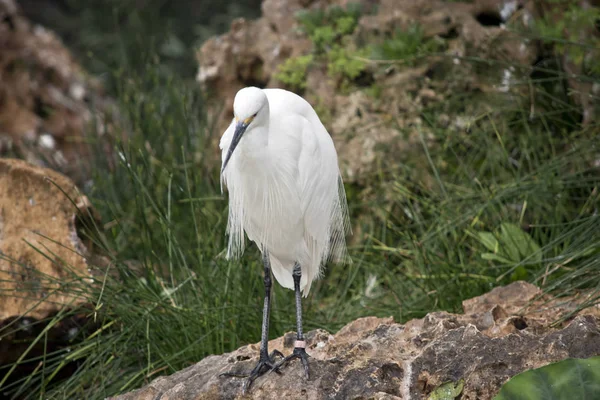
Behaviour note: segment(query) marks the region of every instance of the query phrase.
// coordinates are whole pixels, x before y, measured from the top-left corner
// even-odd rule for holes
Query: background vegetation
[[[190,48],[208,33],[226,29],[226,23],[208,26],[165,1],[123,2],[101,1],[93,5],[64,1],[81,25],[81,35],[65,38],[91,73],[103,74],[113,96],[118,99],[130,133],[128,142],[115,142],[116,160],[93,159],[95,175],[88,195],[103,216],[103,226],[87,226],[88,233],[110,263],[101,267],[92,284],[75,279],[67,289],[88,298],[89,308],[63,311],[42,324],[54,325],[77,314],[87,317],[64,348],[35,359],[25,352],[20,362],[36,366],[32,374],[14,379],[14,365],[0,369],[0,386],[7,397],[100,399],[138,387],[161,374],[169,374],[212,354],[226,352],[259,339],[263,291],[258,251],[251,246],[241,261],[227,262],[222,255],[225,247],[226,199],[220,192],[218,169],[210,161],[217,151],[207,145],[215,133],[204,114],[202,92],[190,82],[195,74]],[[355,318],[368,315],[393,316],[400,322],[436,310],[461,311],[461,301],[521,278],[562,296],[590,289],[589,303],[598,302],[600,282],[599,179],[598,123],[582,126],[581,110],[571,101],[558,58],[564,47],[581,45],[541,30],[522,35],[542,34],[549,56],[528,78],[516,84],[532,88],[532,96],[517,98],[500,93],[485,99],[458,91],[447,102],[426,108],[421,116],[435,134],[435,146],[423,145],[418,155],[399,166],[392,160],[370,177],[369,184],[346,186],[356,235],[351,241],[352,265],[329,266],[323,279],[316,284],[305,304],[305,329],[321,328],[334,331]],[[352,10],[341,14],[299,15],[316,49],[312,56],[286,63],[279,72],[302,90],[302,70],[314,62],[328,63],[332,76],[341,79],[343,90],[359,90],[351,84],[367,63],[363,58],[414,59],[443,51],[443,44],[424,42],[418,26],[358,55],[344,45],[344,37],[352,31],[359,11]],[[270,335],[274,338],[295,327],[293,293],[276,285]],[[481,109],[463,130],[450,133],[439,117],[483,102],[495,106]],[[222,22],[236,15],[258,16],[258,0],[238,8],[221,1]],[[597,71],[586,70],[580,78],[600,84]],[[17,322],[0,330],[0,338],[23,328]],[[73,28],[47,20],[48,26],[66,34]],[[30,348],[48,340],[48,329],[42,329]],[[58,379],[67,367],[76,372],[67,378]],[[203,24],[194,37],[191,24]],[[530,113],[532,102],[537,106],[535,116]],[[491,60],[463,60],[477,64]]]

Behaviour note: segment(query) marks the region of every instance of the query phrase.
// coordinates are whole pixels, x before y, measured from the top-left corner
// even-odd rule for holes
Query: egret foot
[[[276,364],[274,359],[277,355],[277,357],[284,358],[283,354],[279,350],[275,350],[269,355],[265,354],[261,354],[259,360],[256,365],[249,373],[229,372],[220,373],[219,377],[229,377],[246,378],[243,387],[243,393],[246,394],[248,390],[254,381],[259,377],[270,371],[275,370]],[[281,372],[276,369],[275,373],[281,374]]]
[[[273,372],[280,373],[280,368],[284,366],[291,361],[297,358],[300,359],[304,369],[305,377],[307,380],[310,378],[309,369],[309,365],[308,360],[309,356],[306,352],[305,347],[303,341],[299,347],[298,345],[298,340],[295,345],[298,346],[294,348],[293,353],[286,357],[272,368]]]

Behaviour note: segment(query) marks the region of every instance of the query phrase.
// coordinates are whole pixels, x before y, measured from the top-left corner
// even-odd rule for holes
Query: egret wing
[[[348,218],[346,200],[337,162],[337,154],[331,138],[315,114],[315,118],[306,118],[302,136],[302,150],[298,161],[299,181],[301,189],[301,205],[304,217],[305,239],[312,259],[319,263],[319,267],[314,269],[316,274],[320,273],[322,265],[329,259],[340,261],[346,258],[345,234],[348,230]]]

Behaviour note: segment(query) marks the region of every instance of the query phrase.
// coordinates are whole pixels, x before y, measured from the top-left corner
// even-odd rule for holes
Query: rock
[[[465,314],[452,314],[445,312],[430,313],[425,318],[412,320],[403,325],[394,322],[392,318],[361,318],[347,325],[334,335],[320,329],[307,333],[308,352],[311,356],[311,379],[307,383],[297,362],[285,367],[282,375],[271,374],[258,378],[247,397],[241,395],[242,379],[218,377],[220,372],[249,370],[257,360],[258,344],[245,346],[231,353],[208,357],[196,364],[170,376],[157,378],[144,388],[113,398],[113,400],[222,399],[244,398],[263,399],[297,398],[310,399],[424,399],[437,387],[446,382],[464,380],[462,400],[490,400],[509,378],[528,369],[540,367],[569,357],[584,358],[600,354],[600,307],[590,308],[569,321],[554,327],[548,324],[583,299],[560,300],[563,306],[548,309],[547,298],[540,298],[540,289],[522,281],[505,286],[464,302]],[[292,351],[294,336],[292,332],[269,342],[270,349],[282,349],[288,353]],[[549,310],[554,310],[551,319],[538,318],[541,309],[550,318]]]
[[[0,290],[2,294],[0,305],[0,322],[14,316],[25,316],[29,318],[42,319],[64,306],[76,306],[84,300],[64,291],[72,280],[77,285],[91,275],[85,257],[90,254],[91,244],[78,235],[81,226],[98,217],[86,197],[81,194],[70,179],[55,171],[34,166],[24,161],[11,159],[0,159]],[[78,205],[77,210],[72,202]]]
[[[0,80],[0,156],[17,156],[39,166],[50,167],[66,174],[80,184],[88,178],[89,171],[86,160],[91,154],[84,137],[88,128],[106,139],[107,111],[115,112],[113,104],[103,95],[101,87],[88,76],[76,62],[57,36],[41,26],[32,24],[24,18],[14,0],[0,0]],[[93,120],[97,126],[90,126]],[[110,145],[105,151],[110,152]]]
[[[248,21],[240,17],[231,23],[230,33],[207,40],[196,54],[201,66],[198,70],[197,79],[205,88],[217,95],[219,104],[224,100],[226,107],[223,111],[223,118],[231,120],[233,97],[240,88],[251,85],[263,87],[267,85],[276,71],[276,67],[288,58],[304,54],[310,51],[311,45],[310,41],[296,31],[297,23],[293,16],[295,12],[310,5],[323,7],[333,2],[325,0],[290,0],[283,2],[276,0],[265,0],[262,5],[263,17],[255,21]]]
[[[14,370],[6,378],[5,387],[28,377],[41,366],[38,361],[49,354],[58,354],[88,336],[99,326],[93,317],[93,309],[84,297],[73,295],[83,290],[98,270],[90,271],[88,267],[106,265],[106,259],[94,248],[91,240],[81,234],[85,230],[101,223],[99,216],[86,197],[81,194],[71,179],[55,171],[35,166],[21,160],[0,159],[0,333],[0,369],[7,371],[15,364]],[[54,378],[58,380],[71,376],[82,362],[76,359],[65,363]]]
[[[416,23],[423,27],[425,38],[443,38],[447,54],[459,57],[477,57],[508,62],[523,69],[500,67],[475,67],[472,63],[460,62],[453,64],[449,57],[433,58],[420,66],[400,65],[376,74],[377,68],[370,68],[363,77],[367,85],[380,88],[379,101],[359,88],[351,92],[340,90],[338,83],[328,75],[325,63],[314,65],[307,71],[307,87],[303,95],[319,112],[336,144],[344,177],[348,182],[361,182],[362,178],[370,175],[383,159],[391,155],[399,162],[398,155],[413,154],[423,145],[420,136],[431,137],[428,125],[421,123],[421,115],[424,108],[433,104],[444,104],[448,97],[458,92],[503,92],[523,90],[512,84],[526,73],[539,55],[539,49],[533,41],[527,41],[502,26],[511,18],[521,18],[526,24],[536,12],[530,0],[481,0],[470,2],[447,2],[424,0],[361,0],[365,10],[352,37],[355,43],[375,44]],[[334,5],[345,6],[350,2],[343,0],[263,0],[263,17],[254,21],[237,20],[232,23],[230,32],[207,41],[197,52],[199,66],[197,80],[211,93],[212,105],[209,110],[219,122],[217,128],[221,133],[231,120],[233,99],[236,91],[245,86],[274,87],[283,86],[275,77],[278,65],[291,57],[308,54],[312,51],[312,45],[306,36],[300,32],[294,13],[301,9],[321,9]],[[466,82],[462,87],[456,87],[458,81]],[[466,109],[465,114],[478,114]]]

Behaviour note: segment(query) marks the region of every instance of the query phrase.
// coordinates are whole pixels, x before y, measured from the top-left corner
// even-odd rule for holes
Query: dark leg
[[[297,332],[297,337],[294,348],[293,353],[286,357],[273,368],[274,372],[278,372],[280,368],[292,360],[296,358],[300,359],[304,368],[306,379],[309,379],[309,370],[308,355],[305,350],[306,344],[303,336],[302,319],[301,293],[300,289],[301,271],[300,265],[296,263],[294,267],[293,274],[296,302]]]
[[[230,373],[232,372],[222,373],[220,376],[247,378],[243,388],[245,394],[255,379],[267,372],[275,368],[274,356],[284,357],[282,353],[276,350],[269,355],[268,350],[269,322],[271,302],[271,288],[272,284],[270,262],[268,252],[264,250],[263,254],[264,270],[264,280],[265,294],[263,310],[262,332],[261,337],[259,360],[257,364],[250,373]]]

